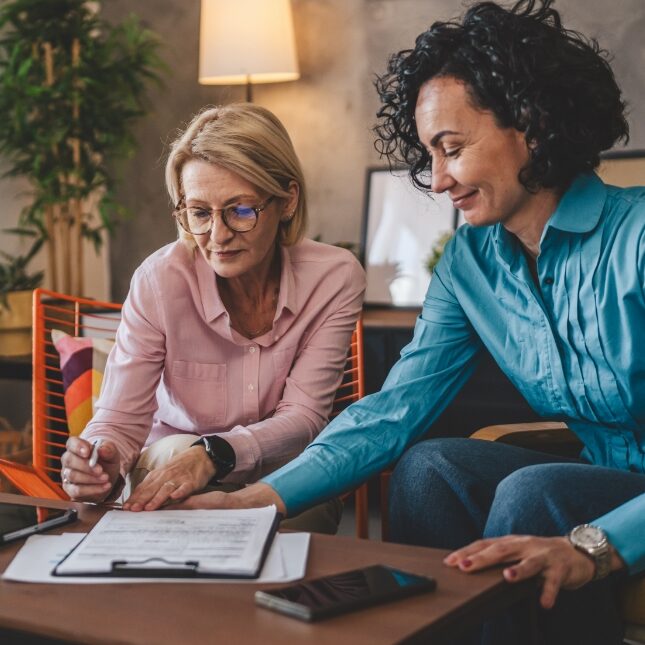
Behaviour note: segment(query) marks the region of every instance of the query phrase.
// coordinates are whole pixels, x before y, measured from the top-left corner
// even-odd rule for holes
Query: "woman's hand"
[[[541,606],[546,609],[553,608],[560,588],[575,589],[591,581],[595,572],[595,565],[592,559],[574,548],[566,537],[511,536],[479,540],[448,555],[444,560],[445,564],[469,573],[502,563],[515,563],[503,570],[504,578],[509,582],[516,582],[538,575],[544,579],[540,600]],[[621,568],[625,565],[614,550],[612,556],[612,571]]]
[[[104,439],[98,449],[98,461],[94,467],[90,467],[89,460],[93,445],[80,437],[69,437],[66,444],[66,451],[61,458],[62,465],[61,474],[63,482],[62,487],[72,500],[98,502],[104,501],[114,486],[119,476],[120,462],[120,456],[113,442]]]
[[[150,471],[124,504],[124,510],[139,511],[151,511],[157,509],[167,502],[181,500],[204,488],[215,474],[215,467],[202,446],[194,446],[180,453],[170,460],[166,465]]]
[[[173,506],[173,508],[188,509],[209,509],[254,508],[275,505],[280,513],[286,516],[286,508],[282,499],[273,488],[263,483],[256,483],[232,493],[227,493],[215,491],[190,497],[181,503]]]

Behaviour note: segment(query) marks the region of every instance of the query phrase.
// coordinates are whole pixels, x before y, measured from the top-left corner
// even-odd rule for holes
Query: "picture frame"
[[[597,172],[600,177],[605,183],[621,187],[640,186],[645,186],[645,150],[639,149],[634,150],[620,151],[613,151],[605,153],[601,156],[601,162]]]
[[[362,232],[361,260],[366,272],[367,282],[365,305],[370,306],[416,309],[422,306],[430,278],[427,263],[433,252],[433,248],[448,233],[454,232],[459,224],[459,214],[447,195],[430,195],[412,185],[407,168],[371,167],[367,169]]]

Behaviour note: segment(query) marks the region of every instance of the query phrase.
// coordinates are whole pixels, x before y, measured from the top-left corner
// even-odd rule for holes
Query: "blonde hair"
[[[278,238],[279,243],[286,246],[295,244],[303,237],[307,223],[307,202],[303,172],[287,131],[277,117],[267,109],[251,103],[235,103],[224,106],[208,107],[201,110],[172,144],[165,171],[166,186],[175,207],[184,196],[181,183],[181,175],[185,162],[194,159],[200,159],[223,167],[238,174],[269,194],[288,199],[291,195],[288,191],[289,184],[293,181],[299,185],[298,201],[293,216],[287,221],[281,222]],[[178,226],[179,237],[190,246],[195,246],[194,237]]]

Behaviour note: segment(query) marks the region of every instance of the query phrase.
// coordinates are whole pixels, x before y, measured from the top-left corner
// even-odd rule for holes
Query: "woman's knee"
[[[484,536],[489,537],[514,534],[549,535],[560,534],[568,529],[560,527],[567,523],[563,517],[565,493],[571,485],[571,474],[566,466],[559,464],[540,464],[520,468],[506,477],[498,484],[485,528]]]

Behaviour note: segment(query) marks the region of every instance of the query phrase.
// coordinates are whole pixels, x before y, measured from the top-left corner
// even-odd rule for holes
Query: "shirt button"
[[[254,389],[254,388],[253,384],[248,384],[247,390],[248,389],[249,391],[253,391]]]
[[[548,277],[544,279],[544,284],[549,286],[553,284],[554,283],[554,279],[552,277]]]
[[[249,349],[249,353],[254,354],[256,350],[255,346],[250,346]]]

